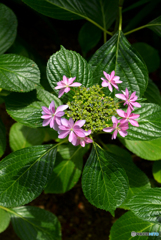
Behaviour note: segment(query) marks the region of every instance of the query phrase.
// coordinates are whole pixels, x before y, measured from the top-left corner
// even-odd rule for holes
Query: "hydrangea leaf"
[[[136,240],[144,239],[145,240],[155,240],[160,239],[156,236],[139,236],[133,235],[132,237],[132,231],[133,233],[133,234],[138,233],[142,233],[149,232],[147,233],[154,232],[159,233],[161,230],[161,225],[159,224],[152,223],[147,221],[144,221],[140,219],[136,216],[130,211],[128,211],[117,220],[113,225],[110,232],[110,240],[130,240],[134,238]]]
[[[102,36],[102,31],[94,25],[89,22],[86,22],[82,27],[79,32],[78,39],[80,45],[83,53],[85,56],[87,52],[97,45],[100,40]]]
[[[10,221],[10,217],[9,213],[0,207],[0,233],[1,233],[6,230],[9,225]]]
[[[154,179],[158,182],[161,183],[161,160],[157,161],[156,160],[153,164],[152,172],[153,174]]]
[[[45,136],[45,133],[42,128],[37,128],[33,129],[23,125],[20,123],[14,123],[10,129],[9,138],[9,140],[11,149],[14,151],[24,148],[36,145],[42,144],[43,141]]]
[[[121,31],[118,31],[113,37],[102,46],[98,49],[89,62],[93,71],[93,83],[97,83],[101,84],[102,82],[101,77],[104,77],[103,72],[111,73],[115,69],[115,76],[120,76],[120,80],[123,81],[121,84],[118,84],[119,89],[124,91],[127,87],[130,93],[136,91],[137,96],[141,97],[145,91],[147,86],[149,77],[148,78],[148,73],[147,68],[138,54],[135,49],[133,49]],[[106,94],[109,94],[108,90]]]
[[[5,127],[0,118],[0,157],[3,155],[6,148],[6,132]]]
[[[125,209],[129,209],[128,208],[126,204],[132,197],[133,196],[139,192],[151,187],[148,177],[135,165],[131,156],[129,152],[124,149],[119,147],[115,145],[110,144],[106,144],[105,146],[105,150],[113,154],[113,156],[122,166],[126,172],[129,182],[129,190],[127,196],[125,200],[120,207]],[[137,175],[137,179],[136,177]]]
[[[154,223],[160,224],[161,222],[161,207],[160,209],[161,203],[161,189],[159,188],[153,188],[149,189],[146,189],[133,196],[127,204],[128,207],[136,216],[145,221],[148,221]]]
[[[161,106],[161,97],[159,88],[157,87],[153,81],[149,79],[148,85],[146,91],[144,93],[144,97],[147,99],[146,102],[153,103],[157,104]]]
[[[158,17],[147,24],[146,27],[147,27],[152,30],[160,36],[161,36],[161,16]]]
[[[60,51],[57,52],[52,55],[49,60],[47,66],[47,77],[50,84],[55,93],[57,97],[59,90],[54,89],[57,85],[57,81],[58,82],[63,80],[63,75],[64,75],[69,78],[72,77],[76,77],[76,80],[73,82],[78,82],[82,84],[84,86],[88,87],[92,85],[92,76],[89,65],[88,64],[84,58],[79,54],[73,51],[66,50],[62,45]],[[67,103],[67,98],[71,100],[74,93],[75,92],[71,91],[67,94],[65,94],[60,98],[65,100],[63,101]]]
[[[3,54],[5,55],[0,55],[0,87],[6,90],[17,92],[28,92],[36,88],[40,83],[40,72],[38,67],[35,62],[23,56],[21,56],[13,54]]]
[[[45,186],[52,172],[54,166],[56,155],[56,145],[44,145],[39,146],[34,146],[19,150],[14,152],[10,154],[6,157],[0,162],[0,205],[6,207],[16,207],[28,203],[37,197],[41,193]]]
[[[135,127],[130,124],[129,125],[129,129],[127,130],[128,134],[126,137],[127,140],[142,140],[149,141],[154,139],[161,138],[161,107],[155,104],[145,103],[141,103],[141,108],[136,109],[134,112],[135,113],[140,115],[141,116],[137,119],[139,124],[139,127]]]
[[[82,171],[83,161],[83,157],[84,153],[88,150],[88,147],[83,148],[80,146],[76,147],[70,144],[66,145],[60,145],[57,149],[57,156],[54,169],[52,174],[45,189],[45,193],[63,193],[69,190],[76,184],[80,177]]]
[[[17,31],[17,20],[16,16],[12,10],[6,6],[4,4],[0,3],[0,54],[3,54],[6,50],[10,48],[10,47],[13,43],[16,37]]]
[[[83,0],[76,0],[78,1],[72,0],[39,0],[23,0],[25,3],[37,11],[43,14],[57,19],[66,20],[70,20],[84,18],[94,24],[98,27],[103,30],[103,31],[108,29],[111,25],[115,19],[118,9],[118,1],[116,0],[107,0],[109,1],[101,0],[93,0],[89,1]]]
[[[85,196],[89,202],[98,208],[108,211],[114,216],[114,210],[123,203],[127,195],[128,189],[129,188],[128,179],[126,173],[124,169],[110,153],[106,152],[94,143],[94,146],[90,155],[86,163],[83,171],[82,180],[82,188]]]
[[[41,240],[61,240],[61,228],[60,223],[57,218],[54,214],[43,209],[41,209],[37,207],[27,206],[22,206],[24,207],[19,207],[11,209],[10,211],[12,224],[15,232],[21,240],[36,240],[34,239]]]
[[[144,159],[149,160],[157,160],[161,159],[161,138],[156,139],[149,141],[134,141],[128,140],[125,138],[126,139],[121,139],[121,141],[125,146],[125,147],[138,156]]]

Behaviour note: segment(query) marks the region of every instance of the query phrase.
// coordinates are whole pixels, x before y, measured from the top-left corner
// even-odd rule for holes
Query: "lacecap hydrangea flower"
[[[73,83],[76,77],[67,78],[64,74],[63,80],[57,83],[56,89],[60,89],[58,96],[60,98],[64,93],[68,93],[71,89],[71,87],[77,87],[74,91],[75,95],[74,95],[72,100],[66,103],[66,105],[61,105],[55,111],[55,105],[53,100],[48,108],[43,106],[42,118],[44,119],[43,126],[47,126],[48,125],[55,130],[58,131],[58,138],[62,139],[68,137],[68,141],[72,143],[75,146],[80,145],[83,147],[87,144],[94,142],[91,135],[99,133],[102,131],[106,132],[110,132],[114,131],[112,135],[112,139],[116,139],[118,133],[123,137],[127,136],[128,132],[127,131],[129,127],[129,123],[136,127],[140,127],[136,120],[141,115],[132,113],[135,107],[141,107],[141,105],[135,101],[139,98],[136,96],[136,92],[133,92],[129,98],[129,92],[127,88],[123,91],[123,94],[115,94],[116,98],[119,98],[124,101],[119,102],[109,96],[105,96],[102,88],[106,87],[112,92],[113,90],[113,86],[116,90],[120,90],[117,85],[122,83],[119,76],[115,76],[115,71],[113,71],[109,74],[103,71],[105,78],[101,78],[102,82],[101,87],[97,84],[87,88],[80,83],[77,82]],[[122,102],[128,106],[127,111],[119,109]],[[112,119],[113,126],[111,126],[111,121]]]

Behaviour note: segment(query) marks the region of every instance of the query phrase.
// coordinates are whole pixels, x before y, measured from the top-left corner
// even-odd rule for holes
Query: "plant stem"
[[[119,31],[123,30],[122,29],[122,6],[119,6]]]
[[[106,43],[107,39],[107,34],[104,30],[104,43]]]
[[[128,32],[124,33],[124,35],[127,35],[139,30],[143,29],[144,28],[149,26],[147,25],[143,25],[143,26],[136,28]]]

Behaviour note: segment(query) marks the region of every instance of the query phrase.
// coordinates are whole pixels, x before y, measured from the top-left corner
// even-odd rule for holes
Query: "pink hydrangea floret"
[[[103,80],[102,85],[102,87],[108,87],[111,92],[113,91],[113,90],[112,86],[116,88],[118,90],[119,90],[118,86],[116,85],[123,82],[119,80],[120,78],[119,76],[115,76],[115,71],[112,71],[110,75],[108,74],[104,71],[103,72],[103,73],[106,79],[102,78],[100,79]]]
[[[117,135],[118,132],[122,137],[124,137],[128,134],[126,130],[128,129],[128,123],[127,121],[122,123],[114,116],[112,116],[113,127],[108,127],[103,129],[104,132],[110,132],[114,131],[114,132],[111,139],[116,139]]]
[[[84,138],[86,137],[85,132],[81,127],[85,124],[85,120],[79,120],[74,123],[74,120],[71,118],[68,120],[64,118],[62,118],[61,121],[61,126],[60,124],[59,129],[58,134],[59,132],[58,138],[62,139],[68,136],[69,135],[68,139],[70,143],[71,142],[74,145],[78,144],[77,143],[77,137]]]
[[[58,98],[60,98],[64,93],[68,93],[70,91],[70,87],[78,87],[82,85],[82,84],[77,82],[73,83],[73,82],[76,78],[77,77],[71,78],[67,78],[64,74],[63,79],[63,80],[59,82],[57,82],[57,85],[59,85],[54,88],[57,89],[62,89],[59,91]]]
[[[116,110],[119,116],[123,118],[123,119],[120,120],[121,123],[130,122],[131,124],[132,125],[136,127],[139,127],[139,125],[137,121],[135,120],[133,120],[139,118],[140,115],[138,114],[131,113],[131,111],[130,107],[128,107],[127,112],[127,113],[120,109]]]
[[[142,106],[137,102],[135,101],[139,98],[136,96],[136,92],[133,92],[129,98],[129,92],[127,88],[126,88],[125,92],[123,91],[122,90],[123,94],[115,94],[116,97],[121,99],[125,101],[124,105],[125,105],[127,104],[128,106],[128,108],[129,106],[132,111],[134,110],[133,106],[140,108]]]
[[[77,141],[75,146],[80,145],[83,147],[85,147],[85,144],[88,144],[93,142],[93,140],[88,137],[87,136],[91,134],[91,130],[87,130],[89,131],[84,131],[85,137],[77,137]]]
[[[57,131],[58,131],[59,128],[58,127],[61,123],[61,118],[65,113],[63,111],[68,108],[68,105],[63,105],[59,106],[55,111],[55,105],[54,101],[52,101],[49,106],[49,108],[48,108],[44,106],[42,106],[42,111],[43,109],[42,114],[44,115],[40,117],[45,120],[43,122],[43,124],[41,125],[45,126],[50,125],[50,128],[52,128]]]

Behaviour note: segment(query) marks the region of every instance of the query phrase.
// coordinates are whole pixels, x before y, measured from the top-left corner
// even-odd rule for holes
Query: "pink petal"
[[[70,90],[69,86],[68,88],[67,86],[64,91],[66,92],[64,93],[68,93]]]
[[[89,131],[84,131],[86,137],[87,136],[91,134],[91,130],[87,130]]]
[[[54,101],[52,101],[49,106],[49,111],[50,109],[51,113],[55,113],[55,105]]]
[[[65,90],[64,88],[60,90],[58,95],[58,99],[59,98],[64,94]]]
[[[130,97],[130,100],[136,97],[138,97],[136,99],[139,97],[135,96],[136,92],[136,91],[132,93]]]
[[[69,139],[68,137],[69,142],[71,142],[74,146],[77,142],[77,138],[74,132],[72,130],[69,135]]]
[[[127,100],[129,97],[129,92],[127,88],[126,88],[125,92]]]
[[[129,119],[135,119],[141,117],[139,116],[141,115],[132,113],[129,117]]]
[[[109,86],[108,87],[111,92],[113,91],[113,89],[110,83],[109,82]]]
[[[47,119],[51,118],[51,114],[49,115],[44,115],[40,117],[43,119]]]
[[[51,112],[47,107],[43,106],[42,105],[43,112],[48,113],[46,114],[51,114]]]
[[[50,124],[51,118],[49,119],[45,119],[43,122],[42,126],[48,126],[46,125]]]
[[[113,79],[115,82],[118,81],[119,81],[120,77],[118,76],[114,76]]]
[[[106,87],[110,84],[105,80],[104,80],[101,85],[103,86],[101,87]]]
[[[70,132],[70,130],[66,130],[66,131],[61,130],[59,136],[58,134],[58,138],[62,139],[66,137],[67,137]]]
[[[113,78],[115,74],[115,71],[112,71],[110,77],[110,79],[114,79]]]
[[[125,118],[126,117],[126,113],[122,110],[120,109],[118,109],[116,110],[119,116]]]
[[[68,85],[68,79],[64,74],[63,77],[63,81],[62,82],[66,85]]]
[[[53,129],[57,131],[59,130],[58,125],[56,121],[56,119],[54,119],[53,124]]]
[[[63,118],[61,120],[62,125],[67,126],[65,127],[69,127],[69,121],[67,119]]]
[[[88,145],[88,143],[92,143],[93,141],[93,140],[87,137],[85,137],[85,141]]]
[[[139,127],[139,125],[137,121],[129,119],[129,121],[131,124],[132,125],[138,127]]]
[[[56,117],[60,117],[64,116],[65,113],[62,111],[60,111],[55,114]]]
[[[124,123],[123,120],[119,126],[120,130],[123,131],[127,130],[129,127],[128,126],[128,122],[127,119]]]
[[[125,137],[128,133],[125,131],[120,130],[119,133],[122,137]]]
[[[61,89],[66,87],[66,85],[64,84],[59,85],[61,86],[56,86],[55,89]]]
[[[71,117],[68,122],[69,122],[68,125],[71,129],[72,127],[73,129],[74,121]]]
[[[111,132],[115,129],[112,127],[106,127],[108,128],[104,128],[103,131],[106,132]]]
[[[131,104],[136,107],[140,108],[142,106],[137,102],[132,102]]]
[[[79,120],[75,122],[74,126],[77,126],[82,127],[85,123],[87,121],[84,120]]]
[[[55,117],[56,123],[59,125],[61,125],[61,118]]]
[[[85,140],[81,139],[80,140],[80,145],[83,147],[85,147]]]
[[[72,84],[70,84],[70,87],[78,87],[82,85],[81,83],[76,82]]]
[[[58,106],[58,108],[56,110],[55,114],[60,111],[63,111],[67,109],[68,107],[68,105],[60,105],[62,106]]]
[[[118,86],[113,82],[111,82],[112,85],[118,90],[119,90]]]
[[[50,128],[53,128],[54,124],[54,117],[52,117],[50,123]]]
[[[64,131],[67,130],[68,131],[69,130],[70,132],[70,128],[62,125],[59,125],[59,129]]]
[[[122,99],[122,100],[126,100],[126,97],[122,94],[115,94],[116,97]]]
[[[116,124],[117,126],[118,122],[118,121],[116,117],[114,116],[112,116],[112,120],[113,124]]]
[[[117,84],[121,83],[123,82],[119,80],[115,80],[116,85]]]
[[[79,137],[85,137],[85,135],[84,130],[77,126],[75,126],[74,129],[75,134]]]
[[[118,131],[119,130],[115,130],[113,134],[111,139],[116,139]]]
[[[104,70],[103,72],[104,76],[109,80],[110,80],[110,75],[105,72]]]
[[[76,77],[72,78],[69,78],[68,80],[68,84],[71,85],[76,78]]]

